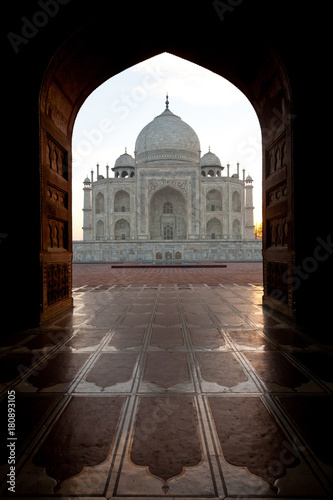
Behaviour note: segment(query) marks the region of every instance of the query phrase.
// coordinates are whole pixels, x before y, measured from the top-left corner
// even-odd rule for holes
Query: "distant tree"
[[[262,222],[256,222],[255,225],[254,229],[254,233],[255,239],[262,239]]]

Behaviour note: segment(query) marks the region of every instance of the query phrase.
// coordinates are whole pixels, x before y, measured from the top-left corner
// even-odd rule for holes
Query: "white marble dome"
[[[201,161],[200,159],[200,164],[202,167],[211,166],[217,166],[221,167],[221,163],[219,158],[216,155],[209,151],[209,152],[202,156]]]
[[[136,162],[141,163],[165,161],[199,162],[200,150],[200,143],[196,132],[186,123],[168,109],[168,100],[167,107],[164,112],[149,123],[142,129],[137,138],[135,146],[136,156]]]
[[[126,152],[125,153],[119,156],[115,163],[115,168],[122,167],[135,167],[135,161],[133,157]]]

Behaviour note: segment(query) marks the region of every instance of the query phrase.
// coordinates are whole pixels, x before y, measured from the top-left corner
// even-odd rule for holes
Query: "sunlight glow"
[[[134,147],[137,136],[144,126],[165,110],[165,101],[167,91],[169,96],[169,107],[172,112],[179,116],[195,130],[200,140],[202,155],[208,152],[208,148],[219,157],[223,166],[230,163],[230,175],[236,171],[236,163],[240,162],[240,170],[244,169],[254,180],[254,222],[261,222],[261,184],[262,168],[261,135],[259,121],[251,104],[242,92],[225,79],[214,73],[188,61],[167,53],[163,53],[140,63],[118,74],[98,87],[86,100],[77,115],[73,135],[73,240],[82,240],[83,181],[92,169],[96,172],[96,164],[99,163],[100,173],[105,176],[106,165],[110,165],[110,177],[116,159],[126,151],[134,157]]]

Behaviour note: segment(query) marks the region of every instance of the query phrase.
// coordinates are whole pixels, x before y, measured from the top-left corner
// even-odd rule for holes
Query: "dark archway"
[[[273,212],[268,205],[264,207],[265,228],[269,228],[278,217],[286,221],[289,227],[287,244],[283,246],[283,251],[264,236],[264,277],[265,289],[264,302],[293,319],[294,300],[291,287],[281,280],[292,270],[293,258],[292,177],[293,165],[291,152],[292,136],[292,103],[287,75],[273,49],[266,40],[238,19],[238,32],[247,33],[247,46],[235,42],[227,36],[229,26],[227,18],[219,35],[219,43],[212,44],[212,38],[201,40],[200,46],[194,45],[189,54],[189,47],[180,43],[168,50],[212,70],[231,81],[247,96],[257,112],[263,133],[263,189],[265,194],[282,185],[288,194],[287,203],[275,205]],[[123,53],[120,66],[118,50],[113,50],[103,34],[103,19],[99,17],[75,34],[58,52],[47,71],[41,91],[40,105],[41,121],[41,169],[43,173],[42,200],[49,183],[63,188],[63,181],[50,165],[48,152],[50,142],[59,154],[71,158],[71,138],[75,117],[85,98],[101,83],[134,60],[138,62],[147,56],[148,40],[140,34],[140,42],[129,54]],[[43,250],[43,317],[47,317],[56,311],[56,306],[47,304],[47,276],[54,260],[53,252]],[[70,284],[70,263],[71,249],[69,245],[61,264],[68,273],[68,281]],[[70,200],[71,168],[68,164],[67,194]],[[47,208],[42,217],[43,227],[52,216]],[[65,222],[70,233],[71,229],[70,209],[68,210],[68,218]],[[270,157],[281,159],[272,169]],[[216,12],[211,22],[222,23]],[[252,65],[248,66],[249,46],[251,47]],[[171,43],[159,35],[159,40],[166,46]],[[57,307],[69,307],[63,298]],[[44,226],[41,241],[44,242]],[[82,62],[82,52],[85,56]]]
[[[29,285],[31,292],[23,307],[27,322],[44,321],[72,305],[71,292],[71,137],[76,114],[87,96],[105,80],[136,63],[164,51],[169,52],[198,64],[228,79],[247,96],[257,113],[262,130],[263,148],[263,209],[264,223],[263,246],[264,268],[264,304],[292,319],[305,317],[306,308],[313,286],[318,286],[325,273],[321,270],[327,262],[319,262],[315,273],[307,272],[309,279],[299,278],[302,284],[297,287],[294,280],[295,266],[301,265],[306,256],[313,256],[318,244],[318,236],[323,243],[321,256],[325,250],[329,257],[331,248],[323,227],[313,230],[302,241],[302,231],[296,230],[304,213],[309,214],[299,187],[302,181],[302,147],[305,128],[300,109],[303,102],[297,92],[303,84],[297,72],[300,62],[295,69],[294,30],[281,32],[281,26],[297,21],[295,17],[285,19],[281,2],[246,1],[231,2],[225,12],[216,8],[217,3],[201,1],[182,8],[171,0],[168,4],[168,13],[163,13],[157,4],[149,1],[125,3],[98,1],[92,7],[73,0],[69,5],[62,5],[56,18],[48,20],[50,24],[19,46],[19,54],[13,54],[13,47],[9,47],[9,61],[16,71],[8,77],[13,89],[19,89],[18,82],[31,71],[31,60],[39,61],[23,92],[16,94],[16,104],[24,113],[20,126],[24,154],[29,163],[29,181],[18,190],[22,200],[27,192],[32,201],[24,216],[29,217],[29,225],[20,232],[4,226],[3,234],[11,234],[1,246],[10,263],[11,270],[6,277],[11,293]],[[49,246],[49,224],[54,220],[61,222],[66,247],[55,252]],[[120,48],[117,38],[117,30],[113,33],[109,26],[125,21],[132,38]],[[64,204],[49,203],[46,194],[50,185],[61,193]],[[25,15],[33,17],[37,5],[32,1],[14,5]],[[267,238],[277,224],[286,229],[279,245]],[[13,11],[9,17],[8,32],[23,29]],[[285,194],[283,199],[270,204],[274,191],[281,188]],[[51,290],[53,298],[57,296],[57,285],[62,290],[58,300],[49,305],[47,298]],[[18,207],[11,215],[11,223],[17,222],[23,215]],[[17,119],[12,113],[8,123],[17,130]],[[55,278],[60,269],[64,280],[60,285]],[[22,304],[25,295],[21,289],[19,297]],[[158,21],[151,23],[155,13]],[[200,37],[195,35],[200,26]],[[22,244],[23,251],[16,250]]]

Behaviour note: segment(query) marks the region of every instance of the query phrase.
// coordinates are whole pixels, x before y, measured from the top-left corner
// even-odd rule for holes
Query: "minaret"
[[[84,187],[83,189],[84,193],[84,198],[83,219],[83,241],[92,241],[92,193],[91,182],[87,175],[87,178],[83,181]]]
[[[248,175],[245,181],[245,239],[250,240],[254,239],[254,216],[253,195],[253,187],[252,183],[253,181],[252,176]]]

